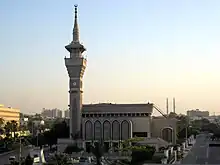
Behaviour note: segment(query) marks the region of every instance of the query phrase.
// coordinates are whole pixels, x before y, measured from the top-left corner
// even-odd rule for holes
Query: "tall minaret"
[[[82,93],[83,93],[82,88],[83,84],[82,81],[84,73],[86,66],[87,60],[83,57],[82,53],[86,50],[84,46],[80,43],[79,38],[79,29],[77,19],[77,5],[75,5],[75,16],[73,32],[73,39],[71,43],[65,47],[69,52],[71,57],[67,58],[65,56],[65,65],[67,69],[69,77],[69,99],[70,119],[70,135],[75,135],[76,133],[80,133],[81,129],[81,118],[82,98]]]

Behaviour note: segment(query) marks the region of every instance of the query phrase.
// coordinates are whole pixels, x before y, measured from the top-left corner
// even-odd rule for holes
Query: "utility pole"
[[[20,144],[19,148],[20,146],[19,151],[19,165],[21,165],[22,161],[21,157],[22,159],[22,148],[21,144],[22,146],[21,141],[21,125],[20,123],[19,130],[20,134],[19,139],[19,144]]]
[[[32,136],[34,136],[34,122],[32,120]]]
[[[38,140],[39,131],[37,131],[37,148],[38,146],[39,141],[38,143],[39,138]]]

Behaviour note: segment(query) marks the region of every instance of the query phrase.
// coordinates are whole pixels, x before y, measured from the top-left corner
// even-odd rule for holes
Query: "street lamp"
[[[186,135],[185,136],[187,137],[185,137],[187,145],[188,145],[188,128],[191,128],[193,126],[187,125],[186,128]]]
[[[41,133],[41,128],[44,124],[44,121],[42,119],[39,124],[41,126],[38,126],[37,135],[37,146],[38,148],[39,140],[39,133]]]

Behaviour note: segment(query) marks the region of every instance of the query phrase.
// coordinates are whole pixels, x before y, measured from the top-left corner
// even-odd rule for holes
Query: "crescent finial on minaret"
[[[78,5],[76,5],[78,4],[74,5],[75,9],[75,18],[74,22],[73,35],[73,41],[75,42],[79,42],[79,29],[77,19],[77,9]]]
[[[75,9],[75,18],[77,18],[77,9],[78,5],[76,4],[74,5]]]

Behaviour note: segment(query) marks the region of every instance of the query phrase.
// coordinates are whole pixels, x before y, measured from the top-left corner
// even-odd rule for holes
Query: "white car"
[[[10,163],[15,162],[16,158],[16,156],[11,156],[10,155],[9,160]]]

